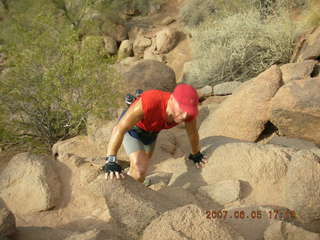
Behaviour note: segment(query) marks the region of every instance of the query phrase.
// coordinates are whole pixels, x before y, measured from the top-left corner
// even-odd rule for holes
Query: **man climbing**
[[[191,153],[188,158],[193,161],[197,168],[201,168],[207,161],[205,155],[200,152],[199,139],[199,135],[196,126],[196,118],[198,114],[198,107],[199,99],[196,90],[191,86],[187,84],[178,84],[172,93],[158,90],[149,90],[142,93],[132,104],[113,129],[111,137],[108,145],[106,163],[103,167],[106,179],[113,179],[114,177],[118,179],[125,178],[121,166],[118,164],[116,156],[122,142],[130,160],[130,167],[127,174],[138,181],[143,182],[151,159],[158,133],[163,129],[168,129],[173,127],[182,122],[185,122],[185,127],[191,146]]]

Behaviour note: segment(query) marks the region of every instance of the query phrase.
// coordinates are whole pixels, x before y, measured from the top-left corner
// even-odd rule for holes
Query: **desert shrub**
[[[240,81],[245,81],[255,76],[269,67],[273,64],[287,63],[291,56],[293,50],[294,28],[293,24],[289,17],[284,13],[278,16],[271,17],[266,20],[262,20],[258,10],[252,10],[246,13],[240,13],[217,20],[207,21],[199,27],[191,29],[192,37],[192,48],[195,59],[190,73],[193,79],[197,79],[196,86],[203,86],[207,84],[214,85],[218,83],[235,80]]]
[[[302,13],[302,19],[299,23],[298,30],[299,28],[299,33],[302,33],[316,27],[320,26],[320,5],[319,1],[315,0],[310,0]]]
[[[0,101],[2,113],[7,118],[1,119],[1,125],[13,130],[16,138],[28,139],[32,142],[36,142],[51,147],[58,139],[65,139],[79,134],[85,127],[87,115],[91,112],[103,118],[108,118],[110,111],[117,106],[118,88],[117,82],[118,77],[111,67],[113,60],[103,54],[97,40],[89,41],[84,44],[80,43],[78,33],[70,23],[60,15],[39,9],[39,12],[12,13],[11,17],[0,23],[0,37],[3,41],[8,59],[6,73],[1,75],[0,82]]]
[[[284,9],[290,9],[299,8],[307,6],[310,0],[235,0],[231,1],[219,0],[190,0],[185,2],[180,12],[180,16],[182,20],[187,26],[192,27],[196,26],[203,22],[208,18],[213,19],[220,19],[224,17],[239,13],[247,12],[253,9],[259,10],[261,15],[264,17],[268,15],[279,13],[279,10]]]
[[[199,24],[209,17],[214,15],[214,14],[216,10],[215,6],[214,1],[210,0],[188,0],[190,1],[186,1],[180,11],[180,15],[183,22],[188,26],[195,26]]]

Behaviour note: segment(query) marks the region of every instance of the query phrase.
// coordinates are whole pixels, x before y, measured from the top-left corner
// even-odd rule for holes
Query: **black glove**
[[[121,173],[123,169],[122,168],[117,162],[116,157],[114,156],[108,156],[106,159],[106,163],[102,168],[103,171],[107,173],[116,172],[117,172]]]
[[[204,158],[204,155],[199,151],[198,153],[194,154],[190,154],[188,158],[188,159],[193,161],[196,165],[196,163],[201,163]]]

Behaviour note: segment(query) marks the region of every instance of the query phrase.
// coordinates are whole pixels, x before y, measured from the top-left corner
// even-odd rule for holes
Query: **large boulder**
[[[274,65],[269,69],[262,73],[254,79],[244,83],[230,96],[226,99],[214,113],[209,115],[200,128],[200,136],[204,137],[207,136],[225,136],[227,137],[250,141],[256,141],[264,129],[266,123],[270,120],[269,106],[269,102],[275,94],[282,84],[280,67]]]
[[[292,159],[288,167],[287,175],[284,179],[283,190],[284,199],[288,207],[296,212],[297,219],[303,224],[306,229],[313,231],[320,232],[320,222],[319,218],[320,212],[320,184],[319,186],[320,178],[320,157],[309,151],[305,150],[300,150],[297,154],[293,155]]]
[[[294,62],[302,62],[306,60],[314,59],[318,59],[320,55],[320,27],[317,27],[312,33],[308,34],[298,46],[299,50],[296,50],[296,54],[292,60]]]
[[[209,161],[202,171],[201,175],[208,184],[214,184],[224,180],[232,180],[230,179],[240,180],[248,182],[253,186],[257,186],[259,184],[267,184],[271,185],[277,183],[280,179],[286,175],[289,162],[290,162],[290,155],[294,153],[294,150],[269,144],[265,145],[261,145],[252,143],[229,143],[220,146],[214,150],[212,154],[209,153]]]
[[[86,187],[89,188],[93,195],[97,195],[104,196],[110,210],[112,217],[122,225],[123,231],[130,237],[127,239],[137,239],[142,232],[152,220],[164,212],[177,207],[177,205],[169,200],[161,194],[145,187],[144,185],[136,181],[129,176],[127,176],[122,181],[114,180],[106,181],[103,175],[101,174],[91,181]]]
[[[0,195],[9,207],[14,213],[21,214],[46,210],[51,209],[57,205],[60,195],[60,181],[56,172],[54,162],[49,158],[27,153],[21,153],[12,158],[4,171],[0,174]]]
[[[124,78],[124,85],[128,93],[129,92],[134,93],[136,89],[142,89],[144,90],[155,89],[172,92],[176,85],[175,73],[171,68],[162,63],[158,61],[152,60],[141,60],[130,68],[127,72],[123,74]]]
[[[264,239],[267,240],[287,240],[285,239],[292,240],[302,240],[300,239],[309,240],[320,240],[320,236],[319,234],[307,231],[300,227],[298,227],[288,222],[276,221],[267,228],[267,229],[264,233]]]
[[[282,73],[282,77],[283,81],[285,84],[291,81],[296,80],[304,79],[308,77],[311,77],[311,75],[316,65],[317,61],[313,60],[308,60],[298,63],[289,63],[284,65],[280,67]]]
[[[7,209],[4,203],[0,200],[0,239],[2,235],[3,236],[9,236],[16,232],[16,224],[15,217],[12,213],[12,212]]]
[[[149,226],[145,229],[143,235],[142,240],[147,240],[151,239],[156,240],[184,240],[188,239],[193,240],[221,239],[226,240],[240,240],[244,239],[241,235],[237,233],[228,225],[222,222],[215,219],[207,219],[204,211],[194,205],[188,205],[166,212],[159,217],[151,222]]]
[[[177,43],[179,39],[179,35],[177,30],[170,28],[167,27],[165,28],[156,34],[156,40],[155,38],[156,43],[156,47],[157,51],[161,54],[163,54],[167,53],[173,49]]]
[[[313,141],[318,144],[320,144],[320,132],[315,129],[320,129],[320,77],[316,78],[310,78],[296,81],[292,81],[280,88],[280,89],[272,99],[270,109],[271,107],[271,121],[279,130],[285,136],[296,138],[303,138],[307,140]]]

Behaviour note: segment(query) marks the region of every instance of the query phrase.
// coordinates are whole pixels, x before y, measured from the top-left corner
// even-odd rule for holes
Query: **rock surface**
[[[288,171],[286,176],[284,179],[283,191],[284,197],[288,207],[296,212],[297,218],[303,225],[307,229],[313,231],[320,232],[320,222],[319,218],[320,212],[320,189],[319,185],[320,177],[320,157],[309,151],[305,150],[300,150],[297,154],[293,155],[292,159],[288,167]]]
[[[312,73],[317,62],[318,61],[312,60],[308,60],[300,63],[291,63],[281,66],[282,76],[283,81],[285,84],[291,81],[296,80],[304,79],[308,77],[311,77],[311,73]]]
[[[164,29],[157,33],[156,36],[156,48],[159,53],[162,54],[168,53],[170,51],[174,48],[178,41],[179,35],[177,31],[177,30],[170,28],[164,28]]]
[[[194,205],[188,205],[167,212],[163,214],[159,217],[151,222],[149,226],[146,228],[143,234],[142,240],[147,240],[151,239],[156,240],[184,240],[188,239],[193,240],[221,239],[226,240],[244,240],[244,238],[234,231],[230,226],[215,219],[213,220],[207,219],[204,211]]]
[[[292,81],[280,88],[276,95],[272,98],[270,107],[271,111],[271,121],[279,130],[283,135],[294,138],[303,138],[314,142],[320,145],[320,132],[314,129],[320,129],[320,77],[317,78],[310,78],[296,81]]]
[[[213,87],[213,91],[214,95],[219,96],[229,95],[232,94],[235,90],[241,86],[242,82],[234,81],[230,81],[232,82],[227,82],[216,85]]]
[[[9,236],[15,233],[16,231],[16,224],[15,217],[10,210],[7,209],[4,204],[0,200],[0,239],[2,235],[3,236]]]
[[[302,240],[300,239],[309,240],[320,240],[320,235],[316,233],[310,232],[307,231],[290,223],[288,223],[279,221],[270,225],[264,234],[264,239],[267,240],[284,240],[288,239],[293,240]]]
[[[203,194],[209,197],[219,204],[224,205],[228,203],[234,202],[240,198],[240,181],[236,180],[225,180],[227,181],[222,181],[212,185],[204,186],[199,188],[199,193]]]

